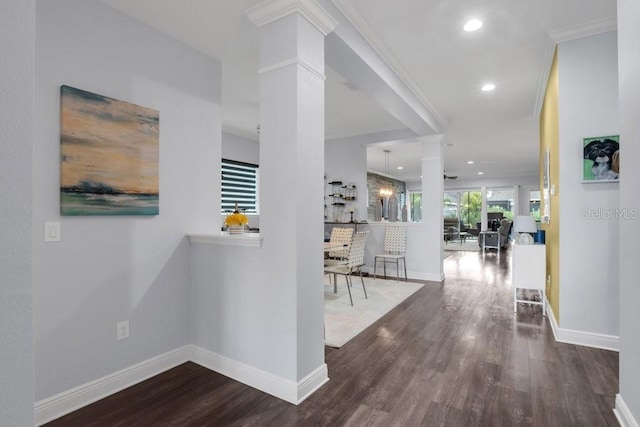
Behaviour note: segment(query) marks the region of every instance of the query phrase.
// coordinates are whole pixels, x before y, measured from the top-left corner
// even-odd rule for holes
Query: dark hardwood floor
[[[430,283],[341,349],[325,349],[330,381],[299,406],[289,404],[192,363],[185,364],[52,422],[49,426],[516,426],[618,426],[612,410],[618,386],[618,353],[557,343],[547,322],[543,319],[540,306],[521,306],[517,314],[513,313],[509,254],[504,252],[498,261],[495,253],[484,256],[475,252],[457,252],[445,259],[446,282]]]

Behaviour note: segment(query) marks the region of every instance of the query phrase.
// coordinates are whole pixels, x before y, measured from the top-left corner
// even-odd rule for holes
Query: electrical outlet
[[[129,335],[129,320],[117,323],[117,340],[121,340],[127,338]]]

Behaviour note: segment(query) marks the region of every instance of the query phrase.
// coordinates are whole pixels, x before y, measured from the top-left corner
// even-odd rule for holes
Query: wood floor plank
[[[389,413],[369,407],[366,405],[361,404],[352,415],[344,424],[345,427],[356,427],[367,426],[371,427],[382,426],[386,426],[390,425],[389,417]]]
[[[427,427],[466,426],[470,425],[469,422],[470,417],[466,411],[440,404],[436,402],[431,402],[427,410],[427,413],[419,425]]]
[[[443,283],[427,282],[424,287],[340,349],[325,348],[330,381],[299,405],[295,406],[192,363],[186,363],[52,422],[47,426],[145,426],[187,427],[192,426],[455,426],[615,426],[617,422],[612,411],[618,387],[618,355],[614,352],[556,343],[551,329],[539,306],[521,305],[514,314],[511,290],[509,251],[502,251],[499,258],[495,253],[456,252],[446,258],[444,267],[447,278]]]
[[[569,419],[571,420],[570,425],[581,426],[607,426],[608,412],[613,416],[612,411],[603,412],[599,404],[599,400],[595,398],[596,395],[591,392],[590,389],[572,384],[564,384],[562,389],[566,407],[568,412]]]

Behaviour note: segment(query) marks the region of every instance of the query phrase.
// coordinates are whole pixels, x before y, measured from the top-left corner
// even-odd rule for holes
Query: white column
[[[619,359],[620,392],[616,397],[616,413],[619,417],[621,425],[636,425],[640,420],[640,340],[638,340],[638,325],[640,321],[640,311],[637,306],[637,302],[640,298],[640,289],[637,278],[638,266],[637,255],[640,251],[640,228],[638,192],[640,188],[640,169],[636,167],[635,161],[640,155],[640,147],[637,143],[640,139],[640,127],[638,120],[640,113],[640,80],[638,76],[640,72],[640,28],[637,24],[640,14],[640,3],[634,0],[617,0],[618,30],[618,51],[620,127],[622,174],[619,185],[620,199],[619,206],[625,214],[619,221],[620,286],[619,295],[620,352]],[[616,236],[610,236],[611,241],[615,242]]]
[[[424,256],[424,263],[426,272],[430,280],[440,281],[444,279],[443,264],[443,216],[444,166],[442,144],[443,134],[419,138],[422,142],[422,200],[423,226],[426,232],[427,240]]]
[[[327,375],[324,359],[323,255],[324,119],[324,36],[335,27],[336,21],[314,1],[279,0],[265,2],[247,11],[248,16],[260,29],[260,232],[264,239],[263,249],[267,254],[268,263],[264,267],[266,277],[272,278],[264,284],[273,288],[273,294],[280,296],[279,315],[285,317],[290,329],[286,331],[284,339],[272,345],[286,345],[293,356],[287,368],[288,376],[296,382],[311,374],[321,382],[326,381]],[[301,395],[309,392],[301,389]]]

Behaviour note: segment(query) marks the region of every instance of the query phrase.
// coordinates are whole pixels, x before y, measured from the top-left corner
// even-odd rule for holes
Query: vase
[[[391,222],[397,222],[398,220],[398,205],[397,200],[395,195],[391,195],[388,199],[388,220]]]
[[[382,200],[377,200],[375,204],[374,213],[374,221],[379,222],[382,220],[382,215],[383,209]]]
[[[227,227],[227,232],[228,230],[229,234],[243,234],[245,231],[245,226],[241,225],[231,225]]]

